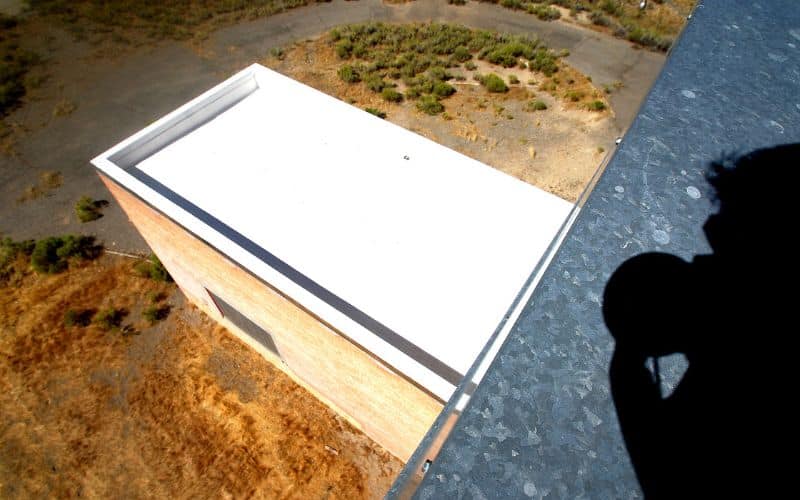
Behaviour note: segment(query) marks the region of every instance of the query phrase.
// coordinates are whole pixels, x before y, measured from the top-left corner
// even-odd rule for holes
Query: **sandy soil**
[[[451,74],[465,76],[465,81],[450,80],[457,89],[456,94],[442,101],[447,111],[443,115],[429,116],[417,111],[413,101],[396,104],[388,103],[361,84],[344,84],[336,74],[341,62],[324,36],[295,44],[287,50],[284,58],[267,57],[262,63],[295,79],[361,108],[372,107],[386,112],[388,120],[511,175],[570,201],[576,200],[599,166],[607,151],[612,151],[617,132],[611,111],[591,112],[563,98],[568,80],[574,80],[569,89],[582,90],[586,95],[581,104],[590,99],[605,100],[604,95],[574,69],[565,67],[555,75],[561,85],[557,91],[540,91],[541,84],[551,81],[542,75],[515,68],[507,69],[476,60],[477,70],[469,71],[462,68],[450,69]],[[513,73],[521,81],[505,94],[491,94],[471,78],[474,72],[485,74],[493,72],[506,79]],[[533,99],[541,99],[549,106],[546,111],[529,112],[524,110],[524,104]]]
[[[179,289],[134,275],[129,258],[107,256],[57,276],[26,275],[18,284],[0,289],[0,498],[56,497],[178,497],[363,498],[381,497],[403,465],[196,309],[184,303]],[[64,327],[63,318],[67,309],[99,309],[112,306],[128,311],[122,326],[128,329],[103,332],[98,326]],[[141,315],[152,293],[163,293],[172,309],[168,319],[152,327]]]

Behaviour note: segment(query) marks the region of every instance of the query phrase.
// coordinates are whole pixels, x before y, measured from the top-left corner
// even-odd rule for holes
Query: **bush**
[[[624,9],[619,0],[602,0],[599,4],[599,8],[605,13],[615,17],[618,17],[624,14]]]
[[[456,92],[455,87],[445,82],[438,82],[433,85],[433,94],[440,97],[447,97],[451,95]]]
[[[123,318],[126,314],[125,310],[111,307],[97,313],[93,318],[93,322],[106,332],[120,327]]]
[[[12,263],[20,254],[28,256],[31,254],[35,246],[35,240],[25,240],[20,242],[16,242],[7,237],[0,240],[0,270],[4,267]]]
[[[82,196],[78,201],[75,206],[76,215],[80,222],[84,223],[96,220],[102,217],[101,209],[109,204],[104,200],[94,200],[87,196]]]
[[[382,91],[388,84],[383,79],[383,78],[378,75],[371,75],[366,78],[365,83],[368,88],[374,92],[378,93]]]
[[[565,93],[565,98],[569,99],[572,102],[577,102],[581,100],[585,95],[584,93],[580,91],[576,91],[572,90]]]
[[[593,24],[599,26],[609,26],[611,23],[607,17],[601,13],[596,11],[592,11],[590,15],[590,19]]]
[[[384,100],[391,102],[395,102],[395,103],[403,101],[403,94],[399,93],[395,89],[386,87],[381,91],[381,95]]]
[[[69,259],[76,258],[86,260],[95,258],[99,255],[101,247],[94,245],[94,237],[67,235],[62,237],[52,237],[37,241],[31,253],[31,265],[35,271],[40,273],[53,274],[68,269]]]
[[[520,9],[522,6],[522,1],[520,0],[500,0],[500,2],[501,6],[512,9]]]
[[[429,69],[427,73],[429,78],[434,81],[447,81],[453,78],[453,75],[446,71],[444,67],[438,66],[434,66]]]
[[[538,71],[544,73],[547,77],[551,76],[558,71],[557,57],[551,50],[539,48],[530,60],[529,65],[531,71]]]
[[[471,54],[466,47],[458,46],[453,53],[453,59],[459,62],[466,62],[472,58]]]
[[[448,4],[457,5],[464,5],[466,4],[466,0],[448,0]]]
[[[481,84],[486,87],[489,92],[499,93],[508,91],[508,87],[502,79],[502,78],[492,72],[491,74],[484,76],[480,81]]]
[[[144,310],[142,314],[145,319],[149,321],[151,325],[152,325],[167,318],[171,309],[170,305],[165,305],[161,306],[151,305]]]
[[[367,55],[367,47],[362,43],[357,43],[352,46],[352,55],[358,58],[362,58]]]
[[[69,309],[65,314],[63,322],[65,327],[71,327],[80,326],[85,327],[89,325],[95,313],[95,311],[91,309],[77,310],[73,309]]]
[[[354,67],[349,65],[345,65],[340,68],[337,73],[340,79],[347,83],[356,83],[362,80],[358,72]]]
[[[13,277],[19,270],[14,264],[24,257],[26,261],[25,265],[27,268],[27,261],[35,246],[34,240],[28,240],[20,242],[15,242],[9,238],[5,238],[0,241],[0,286],[3,285]]]
[[[493,64],[497,64],[509,68],[517,65],[521,56],[529,60],[534,54],[534,50],[531,45],[520,41],[515,41],[499,45],[492,50],[486,53],[484,58]]]
[[[526,103],[525,108],[526,111],[542,111],[548,108],[545,102],[537,99]]]
[[[142,260],[134,264],[134,270],[139,276],[151,279],[155,281],[164,282],[172,282],[173,280],[167,270],[155,254],[151,254],[146,260]]]
[[[602,111],[606,109],[606,106],[604,102],[599,100],[595,100],[587,105],[587,108],[591,111]]]
[[[527,12],[534,15],[541,20],[548,21],[560,19],[561,15],[560,11],[550,6],[533,4],[528,4],[526,7]]]
[[[636,28],[628,27],[626,31],[628,40],[641,45],[658,49],[659,50],[664,51],[668,50],[672,43],[672,40],[668,38],[663,38],[645,29],[636,27]]]
[[[425,95],[420,98],[417,102],[417,109],[429,115],[435,115],[442,112],[444,109],[443,105],[439,102],[435,96],[429,95]]]
[[[519,84],[520,81],[516,75],[509,75],[508,80],[509,84]]]
[[[285,52],[282,48],[278,47],[277,47],[270,49],[270,54],[279,60],[283,60],[285,57]]]
[[[474,62],[470,61],[467,61],[464,66],[466,70],[473,71],[477,68],[477,66]]]
[[[365,111],[382,119],[385,119],[387,115],[386,114],[386,113],[380,110],[375,108],[374,108],[369,107],[365,108]]]
[[[335,45],[335,51],[338,57],[342,59],[346,59],[350,58],[353,48],[353,44],[348,40],[342,40]]]

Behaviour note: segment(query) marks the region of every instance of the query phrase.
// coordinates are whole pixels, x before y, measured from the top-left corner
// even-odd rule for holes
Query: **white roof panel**
[[[459,374],[465,373],[512,303],[567,216],[572,204],[487,166],[256,64],[94,160],[101,170],[336,327],[375,354],[443,399],[450,395],[453,381],[425,359],[433,358]]]

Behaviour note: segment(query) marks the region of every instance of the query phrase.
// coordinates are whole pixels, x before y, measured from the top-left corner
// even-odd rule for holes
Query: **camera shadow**
[[[603,303],[604,320],[616,343],[609,369],[610,386],[625,444],[643,492],[647,498],[717,497],[723,495],[770,497],[791,483],[796,439],[794,361],[797,318],[798,257],[794,238],[798,227],[796,206],[800,160],[800,143],[758,150],[739,157],[723,159],[708,166],[707,177],[718,212],[709,217],[702,228],[714,253],[695,256],[690,262],[666,253],[647,253],[630,258],[613,273],[606,286]],[[671,393],[665,390],[659,371],[659,358],[683,355],[689,366]]]

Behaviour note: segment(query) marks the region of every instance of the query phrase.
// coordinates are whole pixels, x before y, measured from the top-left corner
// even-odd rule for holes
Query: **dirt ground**
[[[425,115],[417,110],[413,101],[396,104],[389,103],[362,84],[346,84],[339,79],[336,73],[341,63],[324,35],[319,38],[296,43],[287,50],[282,61],[273,56],[265,58],[262,63],[295,79],[361,108],[376,108],[387,113],[386,119],[457,151],[570,201],[575,202],[608,152],[613,149],[617,131],[611,111],[593,112],[562,98],[569,80],[575,80],[569,87],[583,91],[586,99],[605,99],[604,94],[574,69],[566,67],[554,75],[561,85],[556,92],[540,91],[541,85],[550,81],[542,75],[517,68],[507,69],[476,60],[477,69],[473,71],[457,68],[449,70],[453,75],[464,75],[464,81],[452,80],[448,82],[457,88],[457,93],[442,101],[446,113],[435,116]],[[489,93],[472,78],[475,72],[483,74],[496,73],[508,81],[508,75],[516,75],[521,81],[504,94]],[[531,112],[524,110],[524,105],[533,99],[540,99],[547,104],[548,110]]]
[[[177,287],[136,276],[128,258],[105,256],[56,276],[27,275],[18,283],[0,289],[0,498],[61,497],[165,497],[375,498],[383,495],[403,465],[227,332],[184,301]],[[65,327],[64,314],[69,308],[99,310],[111,306],[127,310],[121,329],[105,332],[98,325]],[[152,326],[141,315],[154,294],[162,294],[172,309],[167,319]]]

